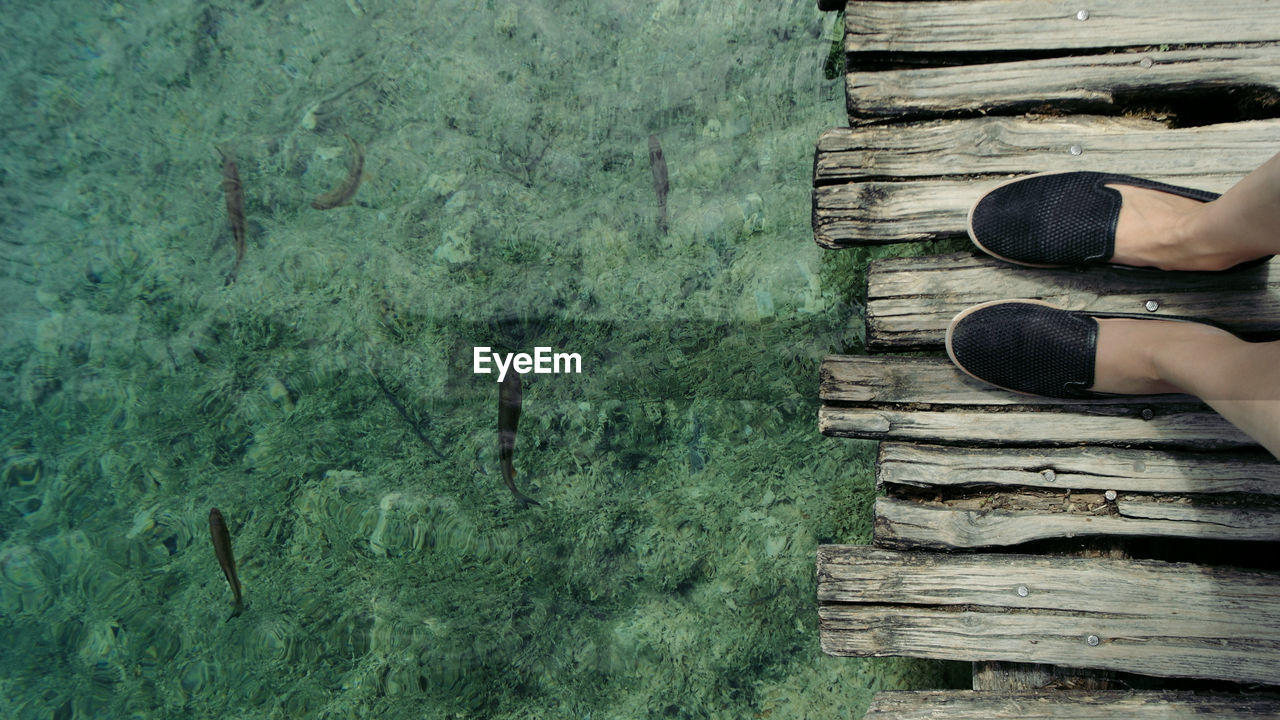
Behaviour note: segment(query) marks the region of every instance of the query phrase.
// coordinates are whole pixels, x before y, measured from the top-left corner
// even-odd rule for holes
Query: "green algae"
[[[823,78],[830,20],[809,4],[548,2],[526,4],[418,3],[350,11],[313,2],[230,10],[179,1],[160,9],[68,2],[28,9],[8,20],[27,52],[13,57],[4,159],[7,212],[1,293],[11,323],[0,341],[0,450],[0,710],[6,717],[855,717],[876,689],[948,683],[934,664],[825,658],[818,648],[812,557],[817,543],[868,541],[874,446],[820,438],[815,425],[818,362],[824,353],[857,349],[866,259],[877,251],[820,251],[808,228],[811,146],[821,128],[842,123],[841,87]],[[524,352],[541,345],[582,354],[583,374],[528,377],[515,459],[520,484],[543,506],[519,511],[497,473],[495,378],[470,373],[473,346]],[[249,253],[234,285],[221,282],[231,260],[214,145],[235,149],[246,194]],[[212,505],[227,515],[249,609],[228,623],[231,595],[214,561],[205,520]],[[366,177],[352,205],[320,213],[307,206],[343,170],[344,132],[367,147]],[[671,170],[670,233],[659,236],[645,142],[659,134]],[[369,368],[389,377],[402,403],[444,457],[430,451],[380,391]]]

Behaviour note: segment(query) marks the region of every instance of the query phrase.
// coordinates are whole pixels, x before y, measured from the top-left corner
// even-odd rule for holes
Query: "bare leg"
[[[1154,320],[1100,319],[1094,390],[1103,392],[1144,394],[1183,392],[1197,396],[1280,459],[1280,341],[1251,344],[1225,331],[1204,324]]]
[[[1126,265],[1158,267],[1169,270],[1222,270],[1243,262],[1272,254],[1280,254],[1280,154],[1277,154],[1214,201],[1205,203],[1149,189],[1115,185],[1123,200],[1116,233],[1116,247],[1112,262]]]

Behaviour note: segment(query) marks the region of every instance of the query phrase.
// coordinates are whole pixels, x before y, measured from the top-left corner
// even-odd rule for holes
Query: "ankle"
[[[1162,376],[1157,358],[1167,351],[1164,346],[1169,340],[1166,326],[1176,324],[1162,321],[1115,318],[1098,320],[1098,334],[1093,385],[1091,389],[1098,392],[1141,395],[1179,392],[1178,388],[1173,386]]]
[[[1191,378],[1186,377],[1187,359],[1220,353],[1226,348],[1243,341],[1227,331],[1211,325],[1192,322],[1160,321],[1159,324],[1165,326],[1159,334],[1150,336],[1149,356],[1153,373],[1160,383],[1170,386],[1177,392],[1193,393],[1189,386]]]
[[[1217,199],[1203,204],[1180,217],[1170,235],[1170,243],[1182,249],[1183,258],[1180,262],[1180,269],[1207,271],[1220,271],[1268,255],[1269,251],[1252,247],[1247,243],[1247,239],[1223,222]]]

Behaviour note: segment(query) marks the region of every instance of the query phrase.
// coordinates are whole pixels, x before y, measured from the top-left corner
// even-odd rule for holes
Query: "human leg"
[[[1135,394],[1181,392],[1197,396],[1280,459],[1280,342],[1250,343],[1218,328],[1206,324],[1154,320],[1098,319],[1099,324],[1093,390],[1099,392]]]
[[[1114,263],[1137,266],[1153,266],[1168,270],[1223,270],[1244,262],[1280,252],[1280,154],[1276,154],[1217,199],[1207,203],[1151,189],[1124,185],[1109,185],[1120,192],[1122,203],[1116,229]]]

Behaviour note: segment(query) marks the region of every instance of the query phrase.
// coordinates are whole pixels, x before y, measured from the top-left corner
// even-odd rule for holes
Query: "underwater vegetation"
[[[813,574],[815,544],[869,538],[873,445],[822,439],[815,429],[817,367],[822,355],[858,346],[861,301],[855,283],[866,257],[819,252],[808,228],[812,139],[842,116],[840,87],[823,78],[830,20],[811,3],[448,2],[212,5],[184,0],[148,7],[61,0],[13,10],[1,163],[0,294],[7,320],[0,338],[0,717],[599,718],[852,717],[879,688],[943,685],[934,664],[825,658],[818,649]],[[540,503],[522,510],[503,486],[504,458],[494,420],[494,377],[471,374],[472,347],[525,351],[543,345],[581,354],[582,374],[523,376],[518,446],[519,490]],[[206,532],[215,506],[234,545],[235,574],[220,572]],[[659,137],[666,174],[665,229],[653,221],[659,180],[648,137]],[[210,155],[217,145],[235,149],[233,184]],[[229,580],[250,602],[228,621]],[[227,222],[236,246],[232,283],[225,283]]]

